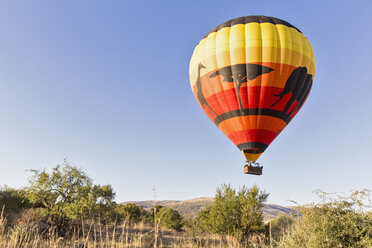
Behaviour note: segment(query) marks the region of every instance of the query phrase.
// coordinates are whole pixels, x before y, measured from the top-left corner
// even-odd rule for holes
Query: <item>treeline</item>
[[[284,215],[267,223],[263,222],[263,208],[268,198],[269,194],[255,186],[249,188],[245,186],[235,189],[225,184],[216,189],[215,201],[193,219],[185,219],[176,210],[155,204],[149,211],[132,203],[118,204],[114,201],[115,193],[111,185],[94,184],[84,171],[71,165],[66,160],[62,166],[57,166],[49,172],[45,169],[28,171],[31,175],[27,186],[21,189],[16,189],[5,187],[0,188],[0,243],[16,235],[17,247],[28,247],[23,238],[19,238],[19,230],[25,230],[22,235],[27,236],[30,231],[38,233],[38,239],[42,239],[43,235],[53,230],[57,237],[62,237],[66,240],[76,237],[76,229],[82,228],[84,237],[84,247],[123,247],[106,241],[97,246],[96,237],[91,236],[91,232],[84,233],[84,226],[87,222],[101,225],[106,224],[105,236],[116,240],[115,231],[120,226],[122,230],[121,238],[125,237],[123,228],[135,225],[145,225],[149,228],[139,230],[139,244],[131,243],[127,230],[125,247],[155,247],[160,246],[167,247],[162,241],[161,229],[172,230],[173,236],[178,235],[178,247],[275,247],[288,248],[351,247],[368,248],[372,247],[372,214],[370,210],[368,190],[354,192],[348,196],[328,194],[319,191],[317,192],[321,199],[320,203],[300,207],[290,216]],[[218,241],[214,240],[214,246],[208,241],[218,236]],[[94,239],[93,246],[88,245],[90,239]]]
[[[59,232],[64,235],[70,230],[73,223],[77,223],[81,220],[92,219],[102,222],[113,222],[120,223],[125,221],[129,223],[137,223],[142,222],[148,224],[154,223],[156,219],[163,226],[170,229],[181,230],[184,223],[182,216],[176,211],[172,209],[158,205],[149,211],[132,203],[124,204],[118,204],[114,201],[115,195],[114,191],[111,185],[102,185],[94,184],[92,179],[88,177],[84,171],[76,167],[72,166],[65,160],[63,166],[56,166],[50,173],[44,169],[40,170],[33,169],[29,171],[31,175],[27,186],[21,189],[15,189],[4,186],[0,189],[0,208],[3,208],[3,214],[11,224],[21,221],[27,216],[33,216],[38,218],[49,226],[57,227]]]

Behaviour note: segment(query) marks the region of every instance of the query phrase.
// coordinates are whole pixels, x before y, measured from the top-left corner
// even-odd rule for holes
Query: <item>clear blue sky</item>
[[[0,183],[17,188],[26,184],[28,175],[24,170],[32,168],[51,168],[67,157],[71,163],[84,169],[98,184],[111,183],[117,194],[117,201],[152,199],[152,185],[156,186],[158,199],[186,199],[214,195],[216,187],[226,182],[235,186],[256,184],[270,193],[269,202],[286,205],[292,200],[304,203],[316,200],[313,190],[318,189],[329,192],[347,192],[353,189],[372,188],[372,74],[372,36],[371,1],[224,1],[25,1],[0,1]],[[301,111],[258,161],[264,165],[264,175],[260,177],[243,175],[242,168],[244,160],[240,152],[214,125],[202,112],[190,89],[188,70],[189,61],[195,45],[208,31],[225,20],[246,15],[268,15],[284,19],[299,28],[312,43],[317,66],[313,90]]]

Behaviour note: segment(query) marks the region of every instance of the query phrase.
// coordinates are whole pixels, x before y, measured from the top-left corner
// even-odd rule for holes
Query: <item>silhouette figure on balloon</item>
[[[223,78],[223,82],[234,83],[238,98],[240,109],[243,109],[243,107],[240,94],[240,90],[243,83],[247,83],[252,80],[263,74],[269,73],[274,70],[269,67],[264,66],[257,64],[253,64],[250,63],[246,64],[237,64],[229,66],[224,67],[211,74],[210,77],[211,78],[221,75]]]
[[[310,92],[313,83],[312,79],[312,75],[307,73],[307,67],[297,67],[291,74],[287,80],[285,86],[282,91],[278,94],[274,94],[275,97],[279,97],[275,103],[270,106],[273,107],[287,94],[292,93],[290,100],[286,104],[283,113],[287,114],[289,109],[296,100],[297,102],[296,106],[288,113],[289,117],[295,110],[299,110],[304,103],[306,99]]]
[[[202,83],[200,77],[200,73],[202,68],[206,68],[205,67],[204,65],[200,63],[198,67],[198,75],[196,83],[197,89],[197,98],[202,108],[204,109],[204,104],[208,109],[212,116],[212,114],[211,112],[217,116],[216,112],[215,112],[207,102],[203,94],[202,89]]]

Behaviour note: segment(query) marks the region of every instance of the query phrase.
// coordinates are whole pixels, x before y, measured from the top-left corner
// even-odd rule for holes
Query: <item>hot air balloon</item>
[[[262,167],[256,161],[273,141],[291,121],[301,108],[306,100],[312,87],[315,70],[315,61],[313,51],[309,41],[300,30],[287,22],[273,17],[261,16],[247,16],[233,19],[220,24],[204,36],[194,49],[189,68],[191,87],[195,97],[205,113],[214,123],[243,153],[247,161],[244,170],[246,174],[262,175]]]

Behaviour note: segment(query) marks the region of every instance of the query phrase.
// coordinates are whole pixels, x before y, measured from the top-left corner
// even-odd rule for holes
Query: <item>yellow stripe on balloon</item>
[[[297,67],[305,65],[313,76],[315,72],[315,61],[313,51],[310,43],[304,35],[293,28],[281,24],[263,23],[248,23],[246,24],[238,24],[231,27],[225,27],[215,32],[210,33],[207,37],[203,38],[196,47],[192,56],[190,64],[190,79],[192,86],[196,80],[198,64],[201,63],[206,66],[201,75],[219,68],[233,64],[242,63],[268,62],[273,63],[280,63],[290,65]]]
[[[255,161],[263,154],[261,153],[254,154],[250,153],[247,153],[243,151],[242,152],[245,157],[247,161]]]

